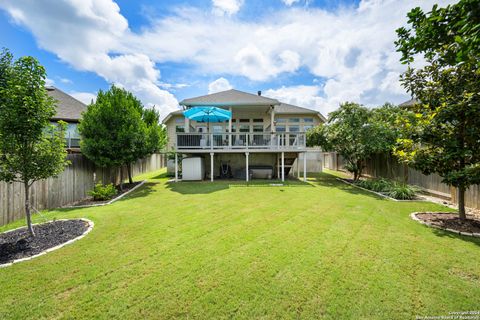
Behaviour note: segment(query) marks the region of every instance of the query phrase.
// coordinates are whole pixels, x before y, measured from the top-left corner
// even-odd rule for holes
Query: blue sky
[[[266,95],[283,101],[318,110],[325,114],[333,110],[343,101],[354,101],[370,106],[377,106],[387,102],[399,103],[409,98],[397,80],[406,67],[399,63],[393,42],[395,38],[395,29],[405,24],[407,10],[416,6],[430,9],[435,1],[365,0],[361,1],[331,0],[190,0],[171,1],[55,0],[0,0],[0,46],[9,48],[16,56],[33,55],[46,67],[50,83],[86,102],[91,100],[99,89],[106,89],[113,83],[132,91],[148,106],[155,106],[164,116],[178,107],[178,102],[185,98],[233,88],[254,93],[260,90]]]

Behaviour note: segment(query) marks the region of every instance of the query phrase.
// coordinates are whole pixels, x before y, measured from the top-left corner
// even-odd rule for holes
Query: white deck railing
[[[286,150],[290,149],[297,150],[306,148],[306,137],[304,132],[283,132],[281,133],[176,133],[176,148],[181,149],[253,149]]]

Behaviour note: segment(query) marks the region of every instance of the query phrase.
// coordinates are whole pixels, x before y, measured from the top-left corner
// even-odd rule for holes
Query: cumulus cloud
[[[88,92],[70,92],[69,94],[76,99],[82,102],[87,105],[93,102],[95,102],[96,98],[96,94],[95,94]]]
[[[145,104],[158,106],[163,114],[176,108],[177,103],[175,98],[160,81],[161,75],[156,63],[184,63],[192,66],[192,74],[245,76],[248,80],[265,82],[283,75],[291,75],[303,69],[322,81],[322,86],[300,86],[272,88],[272,93],[283,94],[289,89],[292,97],[297,92],[312,87],[307,100],[300,103],[315,103],[314,107],[323,108],[322,112],[336,108],[341,101],[351,100],[370,105],[378,105],[387,100],[396,103],[408,98],[398,83],[398,76],[405,68],[399,61],[393,42],[396,38],[395,29],[406,23],[406,14],[412,7],[419,6],[428,10],[438,1],[441,6],[454,1],[447,0],[402,1],[390,0],[362,0],[357,6],[341,7],[332,11],[317,8],[295,7],[285,7],[274,12],[269,12],[253,21],[227,18],[240,10],[244,1],[232,0],[212,0],[212,11],[184,6],[176,8],[168,15],[152,19],[149,25],[136,32],[129,29],[127,20],[121,15],[118,5],[111,0],[60,1],[54,0],[34,1],[0,1],[0,6],[8,11],[13,20],[31,30],[41,47],[53,52],[62,60],[78,69],[95,72],[110,82],[120,84],[141,97]],[[294,5],[296,0],[284,0],[286,5]]]
[[[227,15],[229,16],[234,14],[238,12],[243,4],[243,0],[212,0],[213,10],[214,14],[219,15]]]
[[[290,6],[294,4],[295,3],[297,3],[301,0],[282,0],[282,1],[285,5]]]
[[[208,85],[208,92],[209,94],[218,92],[225,91],[231,89],[232,89],[232,87],[228,80],[222,77],[212,82]]]
[[[178,102],[172,94],[159,88],[160,73],[155,64],[147,55],[141,52],[122,52],[122,40],[131,33],[128,27],[128,21],[121,14],[118,5],[111,0],[88,0],[78,1],[74,0],[60,1],[54,0],[36,1],[20,0],[18,1],[6,1],[0,2],[0,7],[6,10],[10,15],[15,23],[26,27],[34,34],[39,46],[54,53],[63,61],[71,65],[78,70],[94,72],[104,78],[107,82],[114,83],[131,91],[139,97],[146,105],[156,105],[163,116],[177,108]]]
[[[264,92],[264,96],[277,99],[282,102],[286,103],[316,110],[320,112],[325,116],[327,116],[329,112],[335,109],[330,106],[327,102],[325,98],[321,96],[322,92],[322,86],[318,85],[299,85],[297,86],[288,86],[290,87],[283,86],[279,88],[275,89],[269,89]]]

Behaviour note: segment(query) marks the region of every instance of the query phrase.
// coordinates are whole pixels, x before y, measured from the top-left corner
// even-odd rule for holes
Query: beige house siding
[[[253,119],[263,119],[263,129],[266,133],[271,131],[271,116],[269,111],[263,106],[259,106],[260,111],[245,111],[240,108],[232,107],[232,124],[237,126],[236,130],[238,131],[240,125],[249,124],[252,130],[253,126],[260,124],[253,122]],[[276,126],[285,126],[287,131],[289,131],[289,127],[298,125],[300,133],[305,131],[305,126],[316,126],[322,123],[318,115],[312,114],[298,114],[275,114],[274,121],[276,122]],[[175,147],[176,131],[176,125],[185,125],[185,120],[183,115],[172,115],[165,124],[167,128],[167,133],[169,138],[167,146],[169,151]],[[196,128],[199,126],[209,126],[210,131],[213,125],[222,125],[222,132],[226,132],[228,128],[228,122],[220,123],[213,123],[209,124],[205,123],[199,123],[195,121],[190,121],[190,132],[196,132]],[[305,122],[304,118],[312,118],[314,122]],[[250,119],[249,123],[240,122],[240,119]],[[298,118],[300,122],[293,122],[289,120]],[[283,118],[287,121],[282,122]]]

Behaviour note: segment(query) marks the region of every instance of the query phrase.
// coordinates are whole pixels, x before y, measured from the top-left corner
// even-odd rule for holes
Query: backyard
[[[337,181],[333,175],[326,173],[310,176],[307,183],[290,181],[284,186],[273,186],[266,182],[232,182],[168,183],[163,170],[136,179],[149,178],[147,184],[129,196],[109,206],[93,208],[55,210],[34,216],[36,223],[45,219],[85,217],[95,222],[93,231],[77,242],[38,258],[0,269],[0,319],[41,318],[242,318],[411,319],[417,316],[438,316],[457,311],[478,310],[480,298],[479,240],[428,228],[412,220],[408,215],[415,211],[447,211],[445,207],[426,202],[393,202]],[[24,224],[22,220],[0,229],[4,231]]]

